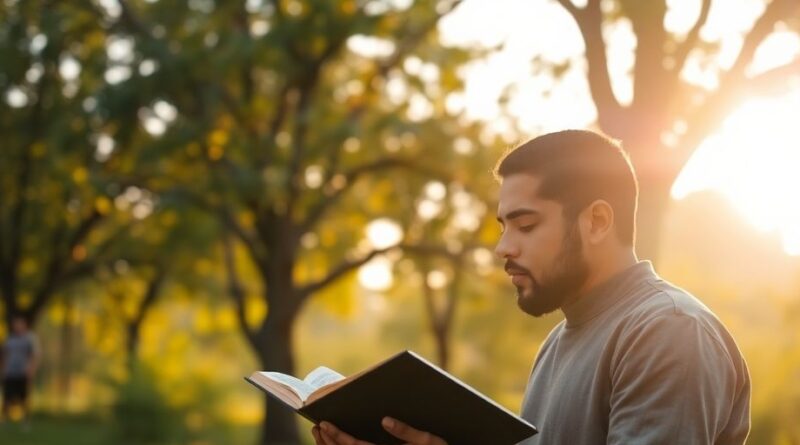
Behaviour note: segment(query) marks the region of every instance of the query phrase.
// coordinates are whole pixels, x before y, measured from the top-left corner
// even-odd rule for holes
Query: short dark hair
[[[565,217],[573,221],[582,210],[597,199],[602,199],[608,202],[614,210],[616,231],[621,242],[632,246],[635,239],[635,220],[638,192],[638,185],[630,159],[619,143],[602,134],[585,130],[565,130],[539,136],[506,153],[499,161],[493,173],[499,181],[513,174],[530,174],[540,177],[542,181],[538,193],[543,198],[557,201],[563,205]]]

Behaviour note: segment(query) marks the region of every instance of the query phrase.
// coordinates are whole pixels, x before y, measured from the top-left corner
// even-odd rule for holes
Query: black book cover
[[[381,419],[385,416],[391,416],[420,430],[429,432],[454,445],[512,445],[537,433],[535,427],[452,376],[411,351],[404,351],[368,370],[326,395],[296,411],[316,424],[326,420],[356,438],[378,444],[402,444],[381,427]]]

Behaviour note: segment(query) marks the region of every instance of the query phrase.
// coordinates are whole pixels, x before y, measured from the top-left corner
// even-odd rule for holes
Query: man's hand
[[[409,426],[395,419],[388,417],[384,417],[382,421],[382,425],[389,433],[398,438],[405,441],[406,445],[448,445],[444,440],[427,432],[420,431]],[[357,439],[343,432],[328,422],[323,422],[318,426],[313,426],[312,433],[317,445],[374,445],[372,443]]]

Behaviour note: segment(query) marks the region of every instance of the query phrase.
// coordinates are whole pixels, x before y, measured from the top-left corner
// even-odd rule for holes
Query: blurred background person
[[[39,363],[40,351],[38,340],[35,335],[29,328],[28,321],[22,316],[15,316],[12,322],[12,332],[3,344],[0,359],[2,366],[2,384],[3,390],[2,415],[1,419],[4,421],[12,418],[12,409],[17,406],[21,411],[21,418],[25,425],[29,425],[30,419],[29,399],[30,389]]]

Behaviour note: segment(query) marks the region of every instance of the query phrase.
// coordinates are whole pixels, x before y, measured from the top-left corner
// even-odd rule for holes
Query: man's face
[[[514,174],[504,178],[501,186],[497,217],[503,228],[503,233],[495,249],[498,256],[505,260],[505,269],[517,290],[519,307],[525,312],[534,316],[541,316],[560,308],[567,299],[577,294],[588,278],[589,267],[582,253],[581,235],[576,221],[565,221],[560,202],[538,198],[540,178],[525,174]]]
[[[25,320],[20,317],[15,317],[12,322],[12,331],[16,334],[20,335],[26,333],[27,329],[27,324]]]

